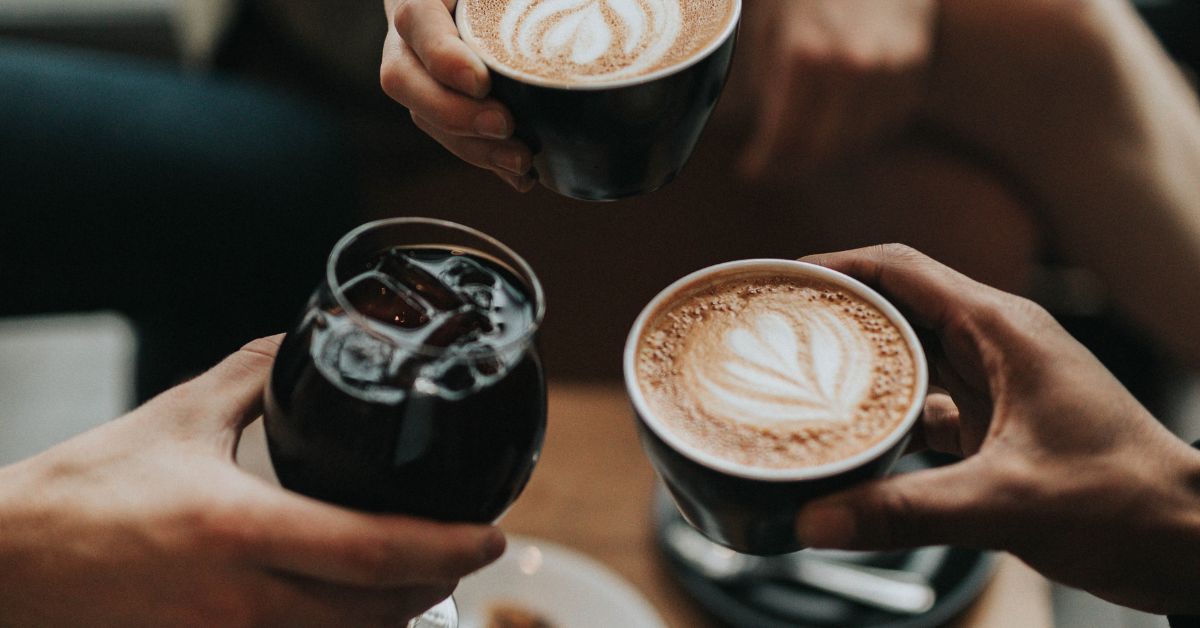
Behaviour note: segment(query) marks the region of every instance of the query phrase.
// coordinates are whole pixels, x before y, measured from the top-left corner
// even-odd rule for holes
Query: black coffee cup
[[[804,549],[795,534],[795,519],[799,510],[809,501],[886,474],[907,446],[911,429],[922,411],[928,378],[925,357],[914,331],[894,306],[869,287],[846,275],[820,266],[790,260],[758,259],[729,262],[697,271],[668,286],[649,302],[633,325],[625,346],[624,367],[626,387],[634,408],[643,448],[684,519],[709,539],[738,552],[761,555],[780,554]],[[846,289],[874,306],[901,331],[914,357],[914,398],[901,423],[880,442],[862,452],[828,464],[787,469],[761,468],[738,464],[693,447],[665,426],[647,405],[637,380],[637,349],[643,328],[648,324],[655,311],[682,291],[744,271],[758,271],[812,278]]]
[[[457,13],[458,28],[465,42],[478,53],[490,69],[493,96],[508,107],[516,120],[515,136],[531,147],[535,174],[542,185],[565,196],[588,201],[610,201],[654,191],[671,181],[686,164],[720,96],[731,64],[742,0],[732,0],[735,5],[727,27],[710,45],[682,63],[641,76],[597,84],[553,81],[516,73],[500,65],[474,40],[463,11]]]

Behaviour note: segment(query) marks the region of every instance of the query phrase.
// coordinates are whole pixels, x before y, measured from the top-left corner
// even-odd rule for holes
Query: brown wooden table
[[[508,532],[544,538],[578,550],[613,569],[640,590],[670,626],[699,628],[719,626],[675,582],[655,546],[651,522],[651,506],[656,477],[640,448],[628,400],[620,386],[555,384],[550,385],[549,426],[542,458],[527,489],[500,524]],[[977,602],[951,625],[959,628],[1048,627],[1053,626],[1046,580],[1009,555],[1003,557],[991,583]]]

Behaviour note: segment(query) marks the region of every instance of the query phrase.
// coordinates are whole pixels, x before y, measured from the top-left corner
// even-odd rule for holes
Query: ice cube
[[[459,310],[445,315],[435,323],[436,327],[426,336],[424,343],[429,346],[436,347],[448,347],[454,344],[469,341],[477,337],[479,333],[486,333],[492,330],[491,322],[485,314],[467,306]]]
[[[479,375],[487,377],[497,375],[501,371],[503,364],[494,347],[480,344],[472,347],[467,353],[467,360],[473,371]]]
[[[354,279],[343,289],[343,293],[359,312],[369,317],[401,328],[410,329],[422,327],[429,322],[429,315],[426,307],[419,299],[386,281],[383,275],[376,273],[370,273]]]
[[[406,289],[437,310],[446,311],[456,310],[463,305],[464,301],[462,297],[432,274],[418,265],[401,251],[397,251],[383,257],[377,269],[395,282],[397,289]]]
[[[439,275],[445,284],[452,287],[479,286],[494,287],[496,283],[496,275],[474,260],[467,257],[458,256],[448,261]]]
[[[337,365],[338,373],[343,380],[351,384],[366,385],[378,384],[384,381],[386,372],[392,359],[392,349],[390,345],[364,331],[355,329],[350,331],[337,343]]]

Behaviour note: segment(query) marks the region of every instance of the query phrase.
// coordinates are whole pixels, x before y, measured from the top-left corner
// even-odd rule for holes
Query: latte
[[[486,56],[492,57],[493,63],[515,74],[575,85],[601,84],[634,78],[683,64],[695,58],[722,38],[735,14],[736,0],[458,0],[458,10],[466,13],[458,22],[465,38],[473,38]]]
[[[759,270],[713,277],[679,290],[651,313],[636,343],[636,379],[649,410],[665,428],[692,447],[740,466],[775,469],[810,467],[845,459],[871,448],[901,427],[915,400],[918,368],[907,339],[895,323],[865,299],[844,288],[809,277]]]

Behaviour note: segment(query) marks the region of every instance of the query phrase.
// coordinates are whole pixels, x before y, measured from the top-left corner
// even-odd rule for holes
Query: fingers
[[[452,88],[472,98],[482,98],[491,90],[487,69],[477,55],[461,40],[447,3],[442,0],[399,0],[392,18],[392,24],[400,38],[414,51],[428,75],[441,84]]]
[[[505,139],[511,136],[514,123],[508,110],[493,99],[478,99],[466,96],[439,82],[428,73],[413,50],[393,32],[385,42],[380,78],[382,88],[389,96],[445,133],[458,136]]]
[[[789,57],[781,56],[777,59],[759,58],[752,63],[751,70],[754,74],[750,91],[759,103],[754,112],[755,116],[752,134],[743,151],[738,168],[742,175],[753,180],[764,176],[768,168],[777,158],[784,131],[792,126],[791,119],[805,119],[805,100],[793,96],[798,80],[795,72],[791,71]],[[765,47],[772,57],[775,53],[781,25],[769,20],[760,20],[757,29],[762,41],[756,45],[760,48]],[[774,71],[767,70],[767,63],[780,63],[784,66]],[[799,96],[810,97],[809,92]]]
[[[470,137],[461,137],[447,133],[415,112],[411,116],[416,125],[461,159],[473,165],[493,171],[516,189],[523,192],[533,187],[534,180],[530,173],[532,165],[532,152],[523,144],[514,140],[487,140]]]
[[[925,447],[934,451],[962,457],[966,455],[959,440],[960,428],[960,416],[958,408],[948,394],[937,392],[927,395],[920,423],[920,435],[922,443]]]
[[[523,175],[513,175],[506,172],[498,171],[493,171],[499,178],[515,190],[522,193],[529,192],[535,185],[536,179],[531,173]]]
[[[283,334],[253,340],[200,376],[171,392],[191,402],[196,407],[192,417],[202,426],[220,432],[233,428],[239,429],[261,415],[263,392],[268,380],[275,357],[283,338]]]
[[[266,567],[329,583],[380,588],[439,583],[460,578],[492,562],[502,554],[505,544],[503,536],[497,528],[483,525],[443,523],[411,517],[360,513],[285,493],[278,493],[275,502],[256,513],[247,513],[253,536],[251,545],[255,560]]]
[[[842,272],[878,289],[898,305],[915,316],[918,323],[939,331],[955,322],[955,318],[974,311],[982,301],[981,296],[991,296],[999,293],[994,289],[976,282],[909,247],[898,244],[886,244],[835,253],[808,256],[800,259]]]
[[[820,93],[816,95],[819,103],[813,110],[811,118],[808,123],[806,136],[798,145],[801,157],[797,167],[802,172],[810,172],[820,168],[844,152],[847,138],[859,122],[849,116],[851,107],[855,107],[855,82],[853,78],[837,73],[829,73],[820,80],[814,82],[813,89],[819,89]]]
[[[944,544],[983,548],[996,546],[1002,540],[1004,515],[1000,512],[988,471],[978,456],[949,466],[900,475],[866,484],[811,503],[800,512],[797,521],[798,539],[809,547],[863,550],[885,550]]]

